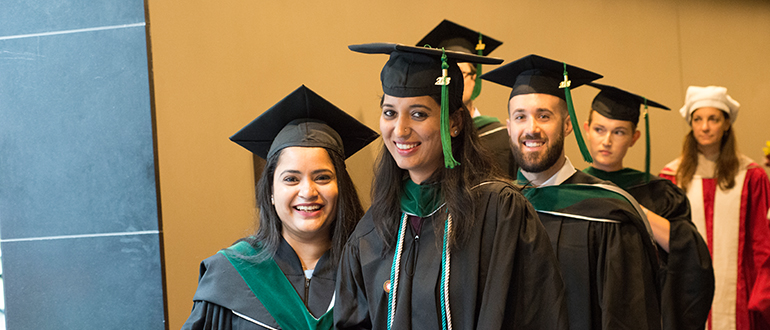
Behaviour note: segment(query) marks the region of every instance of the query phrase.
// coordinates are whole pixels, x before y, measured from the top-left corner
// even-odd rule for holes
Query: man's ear
[[[564,120],[565,121],[563,126],[564,128],[564,136],[566,136],[572,133],[573,129],[573,128],[570,115],[568,113]]]
[[[638,130],[637,129],[634,133],[632,140],[632,141],[629,147],[635,146],[634,145],[640,137],[641,136],[641,132]]]

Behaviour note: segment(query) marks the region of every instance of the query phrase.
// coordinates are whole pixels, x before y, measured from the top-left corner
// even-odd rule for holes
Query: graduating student
[[[590,163],[590,156],[585,149],[571,102],[570,90],[602,76],[561,62],[531,54],[486,74],[481,78],[510,87],[508,131],[512,141],[514,155],[520,168],[519,182],[530,186],[523,191],[538,212],[556,253],[565,283],[570,329],[660,329],[661,325],[657,276],[658,262],[649,227],[634,199],[616,186],[576,170],[564,153],[564,138],[574,130],[583,154]]]
[[[665,166],[660,176],[673,181],[687,193],[691,207],[693,221],[701,234],[707,241],[712,256],[716,282],[715,293],[707,329],[770,329],[770,231],[767,220],[768,208],[770,204],[770,181],[762,168],[737,150],[733,124],[737,118],[740,105],[727,94],[726,88],[715,86],[702,87],[690,86],[687,90],[685,104],[679,111],[693,130],[686,136],[681,156]]]
[[[482,72],[482,63],[473,64],[468,62],[457,62],[463,76],[463,103],[472,115],[474,125],[478,132],[482,146],[491,152],[494,161],[504,173],[514,179],[518,169],[511,151],[510,142],[505,126],[495,117],[481,115],[473,102],[480,95],[482,84],[481,78]],[[417,48],[427,45],[437,48],[443,48],[454,51],[487,56],[503,43],[483,34],[447,20],[444,20],[416,44]]]
[[[490,174],[490,159],[478,152],[479,144],[468,110],[462,104],[463,81],[457,61],[496,64],[502,60],[456,52],[393,44],[365,44],[349,46],[354,52],[390,54],[380,76],[384,95],[381,102],[380,128],[384,145],[375,170],[372,204],[345,246],[338,273],[335,326],[342,329],[566,329],[566,312],[563,299],[564,289],[548,238],[532,207],[514,186]]]
[[[332,329],[332,309],[337,266],[342,247],[363,213],[357,193],[343,161],[375,139],[377,134],[306,87],[302,85],[230,138],[232,140],[267,161],[257,187],[257,200],[259,208],[259,226],[255,235],[244,239],[204,260],[200,268],[200,277],[192,312],[182,329]]]
[[[631,194],[642,206],[650,223],[662,265],[666,270],[661,295],[661,311],[664,330],[703,329],[710,310],[714,291],[714,275],[708,247],[691,220],[689,203],[684,192],[670,181],[649,174],[649,129],[646,129],[646,172],[624,167],[623,160],[629,148],[633,146],[641,134],[637,129],[641,104],[645,106],[645,127],[649,127],[646,110],[648,106],[669,110],[665,106],[632,93],[610,86],[594,83],[588,84],[601,90],[592,102],[592,110],[584,127],[594,163],[583,171],[604,180],[611,181]]]

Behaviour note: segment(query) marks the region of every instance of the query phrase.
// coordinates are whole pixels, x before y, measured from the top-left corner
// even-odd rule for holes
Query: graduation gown
[[[716,284],[715,293],[707,329],[723,329],[727,328],[740,330],[757,329],[770,329],[770,230],[767,219],[768,208],[770,204],[770,183],[764,170],[750,159],[742,155],[739,158],[740,164],[734,187],[728,190],[719,189],[717,179],[705,175],[712,172],[713,163],[699,153],[698,168],[687,191],[692,211],[692,219],[701,234],[706,240],[712,255]],[[660,176],[676,183],[676,172],[681,160],[677,159],[665,166]]]
[[[198,287],[193,298],[193,311],[181,329],[200,330],[212,329],[223,330],[282,329],[255,295],[235,268],[222,253],[218,253],[202,261],[200,268],[200,275]],[[310,312],[316,317],[321,317],[330,307],[334,293],[334,284],[336,276],[336,266],[331,264],[329,251],[320,258],[310,280],[306,279],[300,260],[286,240],[282,239],[274,258],[275,262],[291,284]]]
[[[518,167],[513,155],[510,145],[510,138],[508,134],[506,126],[501,123],[497,118],[486,116],[478,116],[473,118],[482,146],[490,152],[494,161],[503,172],[511,178],[515,178],[518,170]]]
[[[511,184],[502,182],[492,182],[473,188],[480,194],[475,199],[477,211],[477,225],[466,242],[461,246],[452,248],[449,287],[449,303],[454,329],[566,329],[567,323],[563,297],[564,289],[548,239],[531,206]],[[336,304],[334,313],[335,325],[338,329],[387,329],[388,294],[382,286],[390,277],[394,251],[383,253],[383,243],[375,228],[371,213],[367,212],[346,244],[338,271]],[[393,329],[441,329],[441,318],[439,294],[443,229],[446,213],[438,210],[434,215],[421,219],[420,235],[415,235],[413,226],[408,225],[405,236]]]
[[[525,188],[523,192],[535,207],[548,234],[559,262],[565,284],[570,330],[625,329],[661,329],[661,322],[658,287],[658,265],[656,253],[646,222],[628,199],[618,193],[594,185],[599,184],[611,185],[616,189],[622,191],[610,183],[578,171],[558,185],[539,188]],[[526,179],[519,175],[520,184]]]
[[[667,252],[658,246],[661,265],[666,271],[661,292],[661,311],[664,330],[672,330],[703,329],[710,310],[714,292],[714,274],[710,255],[706,243],[691,220],[689,203],[684,191],[668,180],[652,176],[643,172],[628,168],[612,172],[606,172],[589,166],[584,172],[604,180],[611,181],[628,192],[644,207],[670,221],[669,251]]]

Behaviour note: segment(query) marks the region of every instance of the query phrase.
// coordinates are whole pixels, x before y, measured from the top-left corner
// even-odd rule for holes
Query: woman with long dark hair
[[[351,46],[357,52],[391,54],[381,74],[384,95],[381,101],[380,128],[384,146],[378,158],[372,190],[372,205],[345,246],[338,273],[335,325],[338,329],[563,329],[567,324],[563,285],[549,240],[532,207],[511,183],[499,179],[489,158],[480,147],[470,114],[462,102],[463,80],[457,61],[499,64],[501,60],[462,53],[394,44],[368,44]]]
[[[682,155],[667,165],[662,171],[661,176],[672,181],[685,190],[691,205],[692,219],[702,237],[706,238],[712,256],[716,287],[707,329],[770,329],[770,230],[767,219],[768,209],[770,205],[770,182],[764,170],[750,159],[738,152],[733,124],[737,118],[740,105],[727,94],[726,88],[714,86],[702,87],[690,86],[687,91],[686,101],[680,112],[692,129],[685,138]]]
[[[230,138],[267,161],[257,186],[257,199],[259,210],[258,229],[254,236],[245,238],[203,261],[192,313],[181,329],[331,329],[334,290],[337,266],[342,248],[363,212],[355,187],[346,169],[344,160],[376,138],[377,134],[307,88],[301,86]]]

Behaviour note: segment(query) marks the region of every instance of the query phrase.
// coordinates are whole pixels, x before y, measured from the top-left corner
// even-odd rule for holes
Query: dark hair
[[[503,177],[496,168],[487,152],[483,152],[471,116],[463,104],[450,101],[449,109],[456,109],[449,114],[461,123],[459,134],[451,139],[453,156],[461,165],[449,170],[442,166],[426,182],[439,184],[449,212],[453,218],[453,232],[449,240],[449,245],[462,244],[475,226],[476,212],[474,198],[477,194],[470,190],[475,185],[489,179],[498,179]],[[382,147],[375,164],[372,192],[372,204],[370,208],[375,226],[384,243],[384,253],[394,248],[401,214],[400,201],[403,180],[408,175],[407,171],[400,168],[386,147]],[[443,222],[437,221],[433,223],[437,232],[443,232]],[[440,95],[430,95],[439,105]]]
[[[720,146],[720,152],[716,162],[716,167],[714,175],[717,179],[719,187],[723,190],[732,189],[735,184],[735,178],[739,170],[739,161],[736,140],[731,125],[725,132],[721,139]],[[698,166],[698,143],[694,136],[692,129],[685,138],[682,153],[682,159],[676,173],[676,179],[682,189],[687,191]],[[723,114],[725,120],[729,120],[729,115],[723,111],[719,111]]]
[[[343,247],[364,212],[362,207],[354,183],[347,172],[343,157],[327,149],[326,150],[329,155],[335,170],[338,188],[338,194],[335,217],[330,225],[331,241],[331,260],[335,266],[338,262]],[[245,239],[253,246],[259,246],[263,249],[257,257],[258,260],[265,260],[273,257],[277,250],[281,239],[282,231],[282,223],[276,212],[275,207],[270,200],[273,192],[273,180],[278,161],[283,151],[281,149],[268,159],[257,186],[257,204],[259,209],[258,228],[254,237]]]

